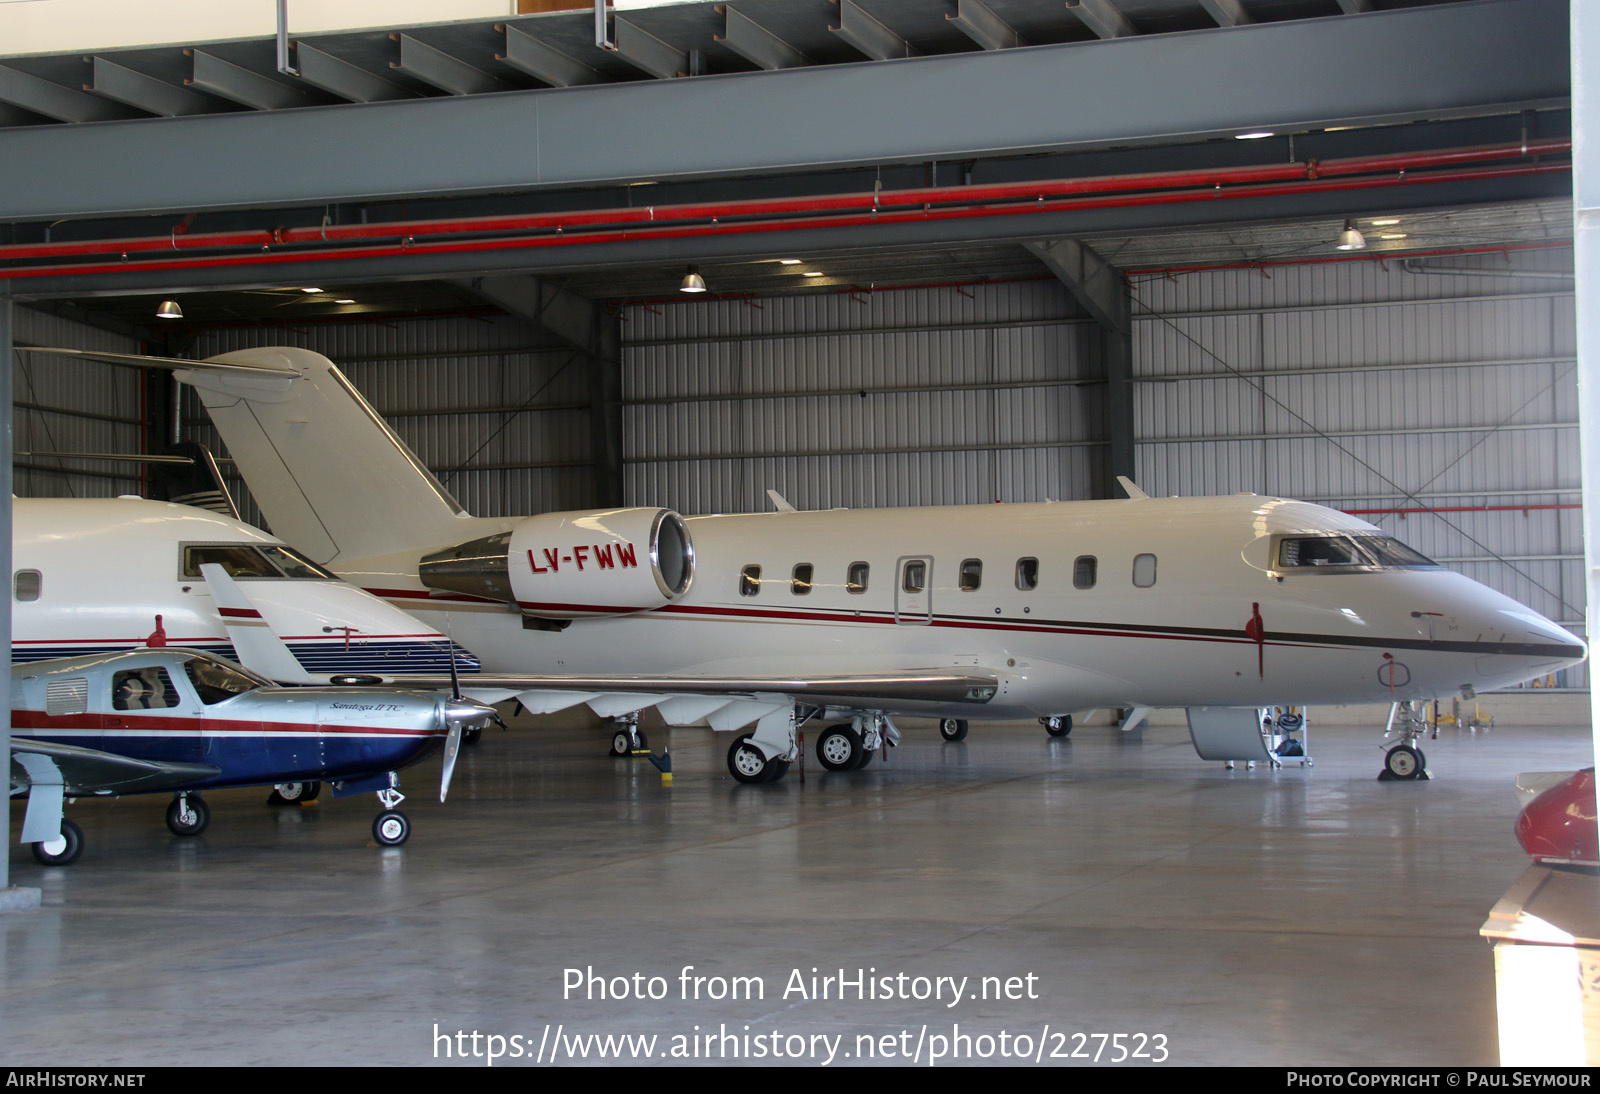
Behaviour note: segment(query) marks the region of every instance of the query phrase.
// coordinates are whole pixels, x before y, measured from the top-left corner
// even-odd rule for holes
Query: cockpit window
[[[233,666],[203,658],[194,658],[184,663],[184,669],[204,704],[212,705],[268,684],[265,679]]]
[[[186,545],[183,549],[183,577],[201,578],[200,565],[207,563],[221,564],[230,577],[252,579],[279,579],[283,578],[333,580],[335,576],[287,547],[276,545]]]
[[[1286,571],[1332,571],[1339,572],[1396,569],[1437,568],[1436,563],[1391,537],[1372,536],[1317,535],[1313,536],[1286,536],[1279,541],[1277,551],[1277,568]]]

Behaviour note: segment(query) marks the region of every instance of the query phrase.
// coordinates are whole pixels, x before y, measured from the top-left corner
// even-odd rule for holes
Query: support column
[[[1597,633],[1596,611],[1600,606],[1600,311],[1586,305],[1600,289],[1600,86],[1592,77],[1592,66],[1600,62],[1600,12],[1594,5],[1579,3],[1571,7],[1571,62],[1573,78],[1573,181],[1575,216],[1574,246],[1580,436],[1587,603],[1586,628],[1589,638]],[[1590,660],[1591,714],[1595,753],[1600,756],[1600,690],[1594,686],[1594,661]]]
[[[1086,244],[1070,239],[1030,242],[1026,246],[1047,265],[1094,320],[1100,332],[1100,361],[1106,380],[1104,423],[1108,451],[1092,486],[1094,498],[1118,497],[1117,476],[1125,476],[1136,482],[1130,289],[1120,271]]]
[[[602,508],[624,505],[622,459],[621,355],[620,318],[609,314],[603,304],[573,292],[556,283],[525,276],[479,277],[459,283],[503,310],[525,320],[585,357],[589,391],[593,504]]]
[[[0,615],[0,636],[8,652],[11,646],[12,502],[13,472],[10,454],[14,449],[12,418],[12,404],[14,361],[12,317],[12,304],[9,298],[0,295],[0,360],[5,364],[0,370],[0,435],[6,457],[0,464],[0,547],[6,591],[4,611]],[[38,888],[11,888],[8,864],[11,847],[9,792],[11,713],[8,700],[0,714],[0,743],[4,744],[8,794],[6,810],[0,814],[0,913],[40,907],[41,892]],[[7,661],[6,691],[9,696],[9,655]]]

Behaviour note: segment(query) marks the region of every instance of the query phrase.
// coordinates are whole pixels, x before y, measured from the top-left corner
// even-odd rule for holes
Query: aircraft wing
[[[997,675],[980,671],[909,670],[882,674],[792,676],[635,675],[631,674],[582,675],[475,673],[460,679],[463,692],[483,701],[494,702],[514,697],[531,713],[550,713],[583,703],[602,717],[629,714],[654,706],[669,724],[684,725],[704,722],[719,730],[732,730],[754,723],[765,714],[795,702],[871,709],[911,702],[941,704],[983,704],[991,700],[1001,687]],[[386,684],[437,689],[452,687],[449,677],[407,675],[384,678]]]
[[[79,746],[36,741],[14,737],[11,741],[11,778],[14,785],[29,786],[36,784],[59,783],[70,796],[147,792],[199,782],[220,774],[220,768],[210,764],[148,761]]]

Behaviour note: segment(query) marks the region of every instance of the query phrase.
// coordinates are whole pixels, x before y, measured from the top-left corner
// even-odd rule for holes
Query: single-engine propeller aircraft
[[[446,748],[440,795],[445,800],[463,731],[494,716],[493,709],[458,696],[393,688],[307,686],[282,688],[240,666],[202,650],[160,647],[87,655],[13,665],[10,795],[29,797],[20,838],[44,865],[66,865],[76,860],[84,847],[80,828],[63,814],[64,797],[173,792],[165,822],[176,836],[198,835],[208,827],[210,812],[200,792],[211,789],[331,780],[336,796],[375,791],[383,807],[372,828],[379,844],[400,845],[410,836],[410,822],[401,811],[398,770]]]
[[[744,731],[729,748],[729,771],[745,783],[780,778],[796,754],[796,723],[814,716],[833,723],[818,736],[818,758],[833,771],[858,767],[899,736],[892,715],[938,717],[947,740],[964,736],[968,717],[1039,718],[1061,733],[1073,713],[1102,707],[1190,707],[1192,725],[1217,726],[1217,713],[1259,731],[1259,708],[1276,704],[1392,702],[1505,686],[1576,663],[1586,655],[1582,641],[1531,610],[1431,561],[1361,520],[1314,504],[1271,497],[1149,498],[1130,483],[1128,500],[686,517],[647,507],[496,518],[469,517],[325,356],[298,348],[256,348],[200,362],[153,360],[196,388],[270,525],[336,574],[444,626],[484,656],[472,693],[487,700],[514,695],[534,713],[585,703],[602,716],[629,716],[653,706],[667,723]]]

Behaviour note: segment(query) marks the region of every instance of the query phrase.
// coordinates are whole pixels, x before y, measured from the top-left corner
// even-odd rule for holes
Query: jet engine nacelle
[[[688,590],[694,571],[693,546],[682,516],[672,511],[653,507],[541,514],[521,520],[509,531],[475,540],[423,557],[420,567],[421,581],[431,588],[505,601],[529,617],[553,619],[632,615],[669,604]]]

